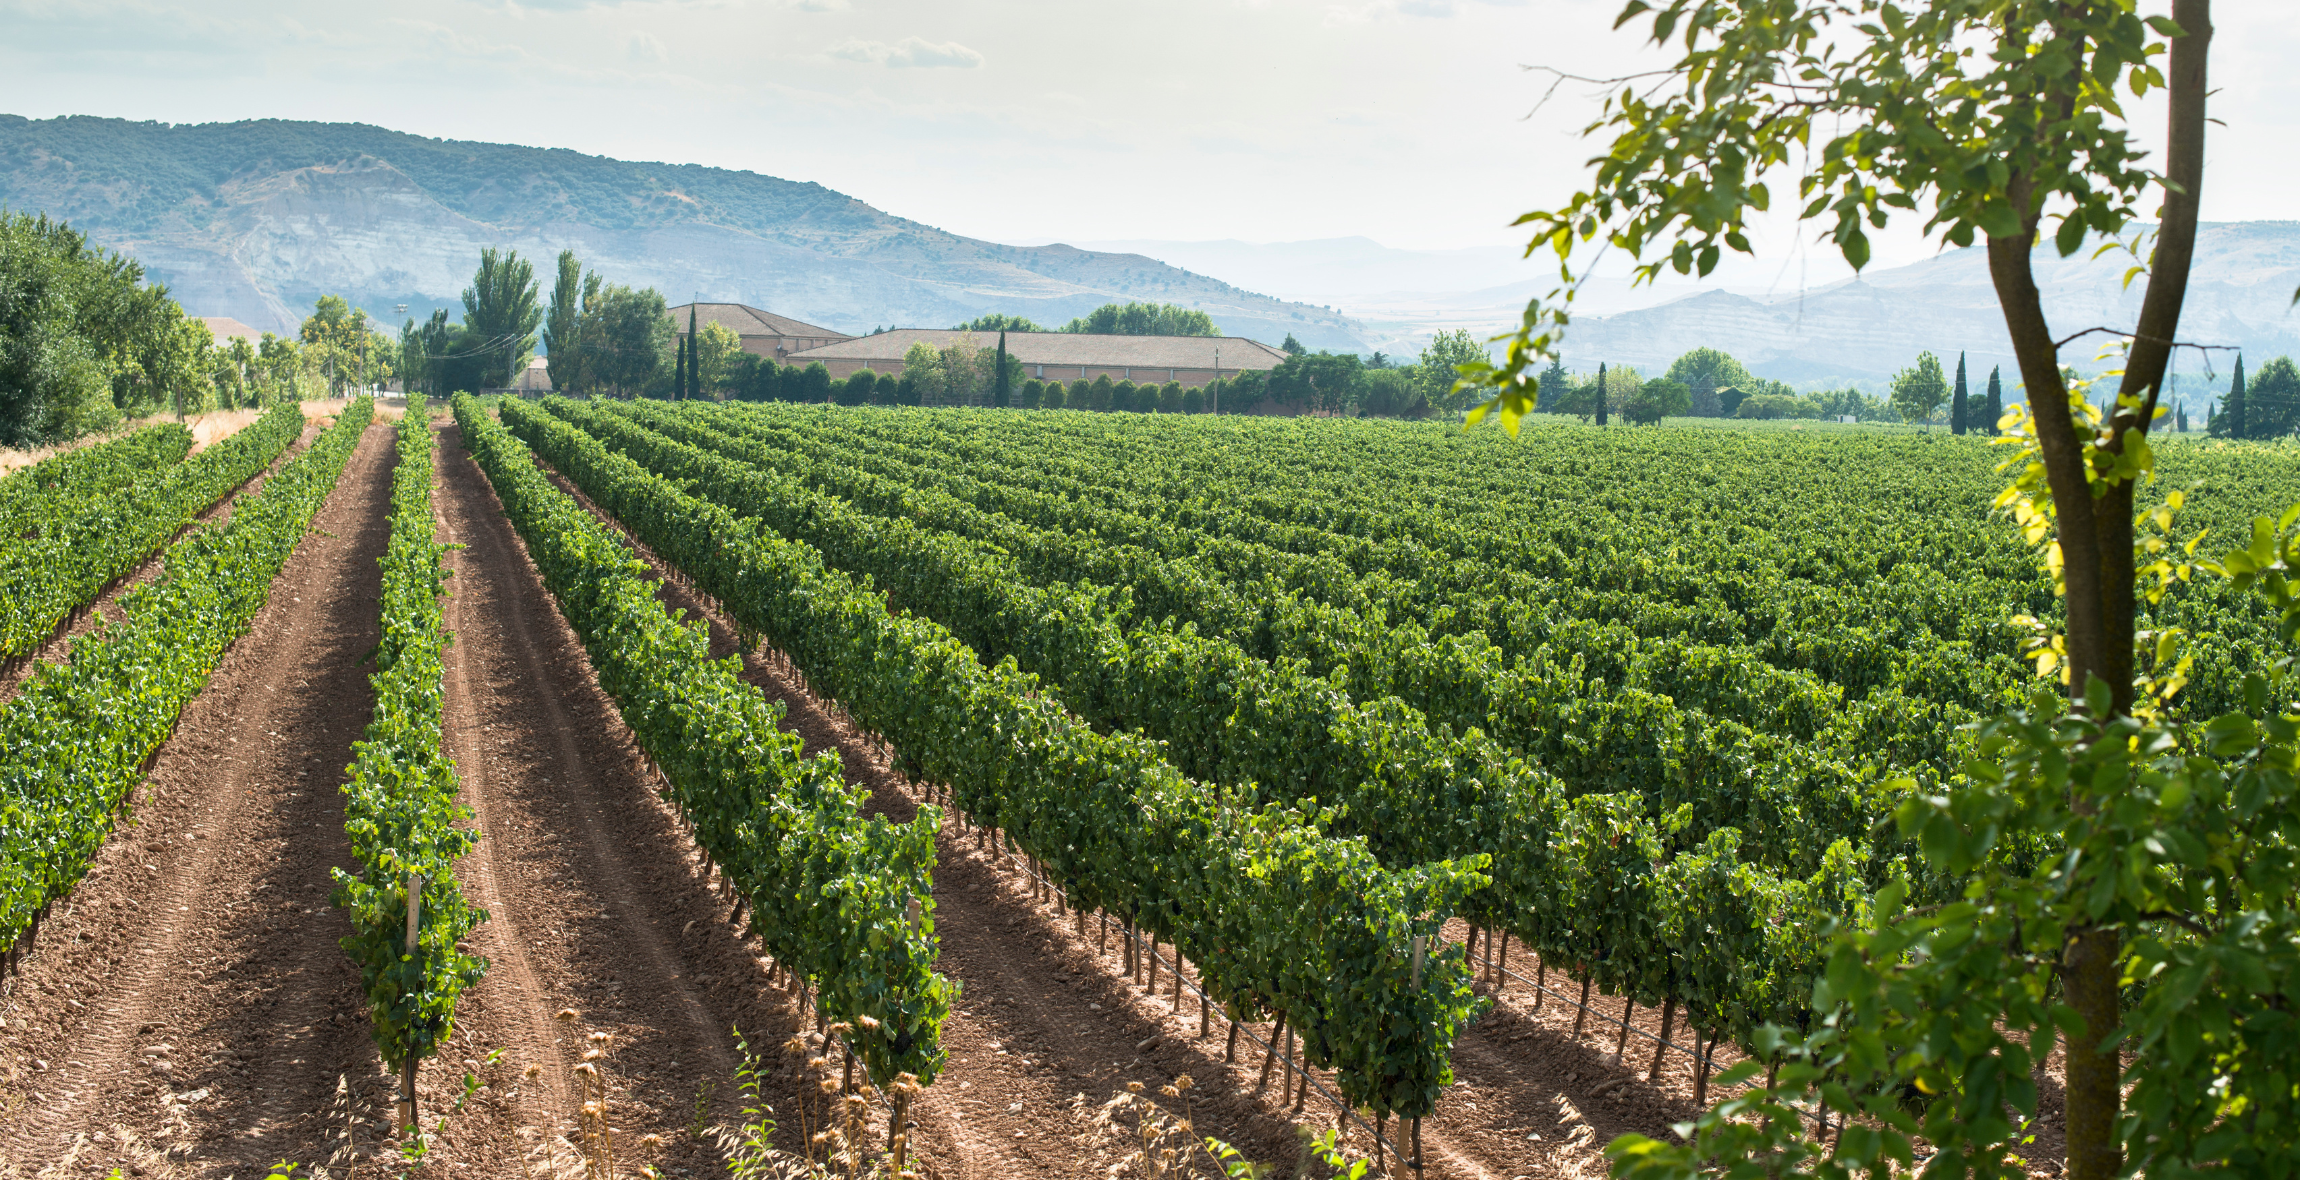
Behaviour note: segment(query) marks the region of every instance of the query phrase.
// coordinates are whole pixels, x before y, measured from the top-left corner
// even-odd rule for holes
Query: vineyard
[[[355,403],[314,434],[291,406],[196,454],[181,428],[155,426],[0,479],[0,641],[28,675],[0,709],[1,1176],[206,1173],[291,1160],[295,1176],[345,1176],[382,1154],[408,1174],[642,1174],[1218,1175],[1220,1146],[1287,1166],[1336,1150],[1393,1175],[1586,1175],[1614,1134],[1657,1135],[1756,1078],[1803,1069],[1785,1037],[1822,1028],[1835,933],[1967,894],[1895,815],[1972,775],[1991,719],[2040,689],[2033,625],[2060,610],[2052,578],[1996,504],[2006,452],[1977,437],[1775,424],[1629,431],[1530,423],[1522,437],[1394,421],[457,398],[451,407]],[[2288,647],[2274,603],[2198,577],[2143,607],[2145,630],[2186,637],[2178,711],[2199,720],[2247,708]],[[2241,546],[2300,493],[2286,448],[2188,441],[2158,451],[2160,482],[2186,494],[2164,534]],[[2047,1100],[2031,1141],[2045,1161],[2057,1136]],[[1842,1114],[1791,1108],[1821,1138]]]

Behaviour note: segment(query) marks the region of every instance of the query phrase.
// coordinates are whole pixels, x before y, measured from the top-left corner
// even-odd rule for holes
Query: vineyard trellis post
[[[400,1121],[411,1136],[419,1134],[416,1086],[418,1059],[410,1048],[402,1062],[402,1089],[400,1105]],[[419,955],[420,911],[424,878],[419,874],[409,874],[406,883],[406,912],[405,953],[412,960]]]

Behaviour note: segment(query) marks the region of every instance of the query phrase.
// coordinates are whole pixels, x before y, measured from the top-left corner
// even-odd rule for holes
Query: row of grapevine
[[[813,548],[767,535],[719,505],[695,498],[564,422],[517,402],[504,402],[503,417],[549,461],[634,533],[718,598],[741,624],[770,639],[867,726],[891,738],[928,780],[949,783],[961,805],[1041,860],[1079,906],[1116,912],[1174,943],[1200,966],[1206,988],[1238,1017],[1280,1013],[1303,1034],[1311,1061],[1337,1069],[1345,1099],[1385,1114],[1425,1115],[1450,1078],[1450,1045],[1477,1008],[1459,948],[1435,949],[1435,934],[1468,893],[1483,886],[1486,856],[1384,869],[1361,839],[1328,836],[1319,817],[1186,779],[1140,736],[1100,733],[1041,692],[1037,680],[1005,660],[989,667],[938,623],[891,611],[869,585],[829,568]]]
[[[122,597],[123,619],[73,642],[69,662],[42,665],[0,713],[0,947],[13,953],[52,900],[76,886],[152,757],[231,642],[243,633],[268,597],[271,583],[336,483],[372,414],[372,400],[355,400],[315,443],[236,507],[226,527],[194,531],[168,548],[163,576]],[[301,410],[288,407],[300,428]]]
[[[37,650],[74,611],[86,606],[115,581],[131,572],[206,508],[260,472],[301,435],[305,423],[299,406],[284,404],[222,442],[176,465],[150,470],[126,486],[84,502],[68,518],[55,521],[39,535],[0,549],[0,656],[19,659]]]
[[[1434,736],[1398,701],[1356,704],[1332,685],[1246,656],[1229,643],[1160,627],[1124,633],[1102,613],[1100,597],[1067,586],[1031,587],[998,552],[930,532],[906,519],[870,516],[770,473],[742,467],[592,407],[552,398],[544,407],[656,471],[702,490],[707,498],[818,549],[829,564],[888,586],[896,603],[973,638],[987,658],[1009,657],[1052,682],[1070,708],[1113,729],[1146,728],[1185,769],[1200,764],[1289,803],[1339,803],[1336,831],[1361,836],[1388,866],[1479,854],[1491,856],[1491,885],[1464,898],[1463,916],[1488,929],[1504,929],[1595,981],[1650,1001],[1676,997],[1708,1028],[1744,1033],[1765,1019],[1799,1020],[1824,949],[1812,935],[1830,916],[1850,916],[1866,904],[1868,853],[1843,836],[1864,801],[1850,796],[1832,813],[1812,802],[1730,798],[1724,791],[1679,797],[1661,783],[1647,792],[1573,793],[1542,770],[1510,757],[1476,734]],[[1780,847],[1744,862],[1741,832],[1724,820],[1754,821],[1779,845],[1812,844],[1802,869],[1784,872]],[[1680,889],[1688,874],[1727,888]]]
[[[74,449],[41,461],[0,479],[0,547],[37,537],[73,515],[89,500],[116,492],[148,472],[170,467],[184,460],[194,442],[191,432],[179,424],[164,424],[144,428],[108,442]]]
[[[964,477],[1051,492],[1200,531],[1333,556],[1380,575],[1367,582],[1394,626],[1456,637],[1477,630],[1512,656],[1553,640],[1556,628],[1600,625],[1644,639],[1687,637],[1745,652],[1781,669],[1817,674],[1856,704],[1893,697],[1864,731],[1883,761],[1952,773],[1962,757],[1947,747],[1962,722],[2017,705],[2028,674],[2015,651],[2025,632],[2004,624],[2015,613],[2051,618],[2058,600],[2015,534],[1990,519],[2000,454],[1984,440],[1918,435],[1811,435],[1768,429],[1598,434],[1563,427],[1538,430],[1525,447],[1499,437],[1372,422],[1173,424],[1066,416],[875,415],[781,407],[729,417],[805,428],[810,445],[905,461],[912,478]],[[2203,638],[2190,690],[2198,715],[2241,706],[2236,685],[2277,658],[2275,623],[2254,603],[2214,582],[2197,581],[2147,608],[2153,625]],[[2300,485],[2268,452],[2205,439],[2161,447],[2166,485],[2191,489],[2182,531],[2245,535],[2254,516],[2275,514]],[[1258,530],[1261,519],[1301,528]]]
[[[1107,597],[1057,584],[1041,587],[1011,555],[1035,541],[1028,529],[981,524],[1003,544],[956,537],[924,526],[980,513],[920,489],[898,498],[903,511],[878,516],[758,466],[746,468],[626,421],[625,414],[695,438],[691,412],[648,409],[603,411],[555,399],[544,404],[667,475],[693,481],[713,499],[820,549],[835,567],[870,576],[900,604],[941,621],[988,658],[1007,656],[1059,686],[1069,706],[1100,725],[1146,730],[1168,742],[1168,755],[1185,773],[1229,783],[1253,782],[1283,798],[1346,802],[1387,864],[1461,854],[1464,824],[1391,825],[1371,820],[1400,810],[1365,793],[1377,781],[1394,798],[1425,799],[1448,793],[1441,780],[1475,779],[1507,798],[1526,799],[1550,790],[1505,747],[1467,726],[1457,736],[1385,694],[1360,699],[1292,660],[1261,661],[1229,640],[1157,623],[1128,630]],[[1577,670],[1524,663],[1480,687],[1495,703],[1486,718],[1558,772],[1573,794],[1632,791],[1646,796],[1653,819],[1690,805],[1692,827],[1741,826],[1772,865],[1813,873],[1839,835],[1870,823],[1869,776],[1814,747],[1708,720],[1647,690],[1593,697]],[[1416,749],[1418,773],[1396,769],[1399,749]],[[1466,845],[1473,850],[1499,849],[1507,837],[1494,833]]]
[[[1714,781],[1764,780],[1749,791],[1792,798],[1842,798],[1858,794],[1888,766],[1913,766],[1935,775],[1948,770],[1956,727],[1971,715],[1962,704],[1931,702],[1881,690],[1851,702],[1808,672],[1779,669],[1755,653],[1684,638],[1642,639],[1620,625],[1571,619],[1548,628],[1540,644],[1513,658],[1477,633],[1433,637],[1418,619],[1389,623],[1380,607],[1366,612],[1299,597],[1269,583],[1239,585],[1194,561],[1109,542],[1117,527],[1070,532],[985,510],[932,486],[904,487],[862,469],[871,459],[844,454],[814,462],[801,453],[728,438],[650,407],[632,410],[650,424],[754,465],[775,466],[879,515],[904,516],[999,547],[1035,582],[1089,581],[1133,594],[1129,626],[1195,626],[1202,635],[1225,637],[1264,659],[1301,659],[1311,676],[1334,679],[1356,700],[1397,696],[1456,733],[1479,727],[1510,751],[1540,758],[1581,790],[1637,789],[1652,782],[1677,782],[1696,795]],[[919,484],[957,483],[967,477],[920,470]],[[704,420],[735,427],[754,414],[721,412]],[[1047,519],[1008,504],[1022,518]]]
[[[380,1057],[393,1070],[410,1070],[414,1062],[436,1054],[452,1033],[457,997],[483,975],[488,962],[462,949],[463,939],[488,915],[465,900],[454,873],[455,863],[480,839],[479,831],[458,825],[471,813],[456,801],[459,780],[443,746],[442,694],[443,654],[448,642],[439,602],[447,575],[433,514],[433,439],[428,408],[419,394],[411,397],[398,427],[387,548],[382,560],[380,634],[370,682],[377,698],[373,715],[355,749],[346,785],[346,833],[361,870],[334,869],[334,903],[348,909],[352,932],[341,943],[359,967]],[[407,941],[410,880],[420,881],[415,942]]]
[[[1426,620],[1437,635],[1482,632],[1512,657],[1544,641],[1558,622],[1608,619],[1645,638],[1686,637],[1762,651],[1784,667],[1819,672],[1853,693],[1892,682],[1901,649],[1950,641],[1975,645],[1980,655],[2010,661],[2015,643],[1998,627],[1976,623],[1968,606],[2049,608],[2050,597],[2012,545],[1989,546],[1989,561],[2018,567],[2022,576],[1956,580],[1914,563],[1901,563],[1889,579],[1867,567],[1845,570],[1792,555],[1752,555],[1761,522],[1736,520],[1729,549],[1694,545],[1681,526],[1701,521],[1693,507],[1671,511],[1669,522],[1594,519],[1568,502],[1537,514],[1493,518],[1493,505],[1517,501],[1499,490],[1467,506],[1450,497],[1400,505],[1396,482],[1359,450],[1293,469],[1281,496],[1256,472],[1223,476],[1200,469],[1205,452],[1189,452],[1147,490],[1153,451],[1193,437],[1210,450],[1206,432],[1183,430],[1156,436],[1125,435],[1127,458],[1092,470],[1123,489],[1045,473],[1045,466],[1085,466],[1072,439],[1037,445],[1028,427],[958,446],[919,423],[829,418],[812,410],[728,410],[717,417],[740,428],[772,430],[803,416],[822,420],[795,437],[895,479],[938,482],[979,506],[1048,528],[1092,532],[1105,543],[1138,544],[1170,557],[1191,557],[1252,589],[1255,600],[1273,585],[1317,603],[1362,612],[1380,609],[1390,620]],[[1363,505],[1345,523],[1379,531],[1380,540],[1289,522],[1272,524],[1238,506],[1295,501],[1316,504],[1297,511],[1321,520],[1335,503]],[[1467,530],[1470,539],[1449,552],[1442,542]],[[1251,448],[1259,457],[1272,440],[1256,437]]]
[[[704,629],[677,620],[662,606],[633,551],[537,471],[532,453],[466,395],[453,402],[464,442],[484,471],[568,622],[582,641],[601,684],[668,783],[667,794],[693,826],[695,837],[750,905],[750,922],[777,961],[815,982],[822,1011],[854,1026],[849,1039],[874,1082],[884,1087],[906,1071],[930,1084],[946,1059],[939,1035],[958,987],[932,969],[937,954],[932,875],[940,813],[929,805],[908,825],[861,814],[868,789],[844,781],[835,751],[805,759],[800,738],[777,727],[782,708],[739,679],[739,660],[713,661]]]

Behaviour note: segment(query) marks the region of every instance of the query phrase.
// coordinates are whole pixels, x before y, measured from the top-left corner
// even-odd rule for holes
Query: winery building
[[[670,308],[668,313],[680,335],[687,333],[691,313],[696,326],[717,323],[731,330],[740,339],[742,351],[787,364],[796,353],[852,339],[846,334],[745,305],[732,303],[694,303]]]
[[[1219,377],[1226,380],[1246,371],[1275,369],[1288,354],[1250,339],[1231,337],[1151,336],[1008,332],[1005,339],[1008,353],[1021,363],[1029,377],[1067,382],[1101,377],[1145,383],[1179,382],[1185,386],[1202,386]],[[995,348],[999,333],[932,329],[895,329],[873,335],[845,338],[781,358],[787,364],[802,366],[821,361],[836,380],[865,369],[882,373],[901,373],[907,351],[918,342],[939,350],[964,337],[978,348]]]

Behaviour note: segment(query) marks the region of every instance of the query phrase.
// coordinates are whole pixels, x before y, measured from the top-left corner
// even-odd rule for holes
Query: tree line
[[[1969,380],[1965,359],[1960,353],[1952,383],[1937,355],[1928,351],[1891,379],[1886,397],[1874,397],[1854,387],[1802,393],[1784,382],[1751,374],[1740,360],[1719,349],[1702,346],[1679,356],[1661,377],[1646,378],[1634,366],[1601,364],[1595,373],[1569,372],[1558,357],[1539,375],[1534,412],[1572,415],[1603,424],[1616,417],[1635,424],[1655,424],[1665,417],[1834,420],[1947,424],[1953,433],[1995,434],[2004,412],[2002,373],[1992,368],[1982,391]]]
[[[203,321],[185,314],[163,284],[148,281],[141,263],[95,243],[65,222],[37,214],[0,211],[0,446],[20,448],[55,444],[153,414],[257,406],[323,395],[388,374],[389,351],[367,327],[367,318],[339,298],[326,296],[295,338],[217,341]]]

